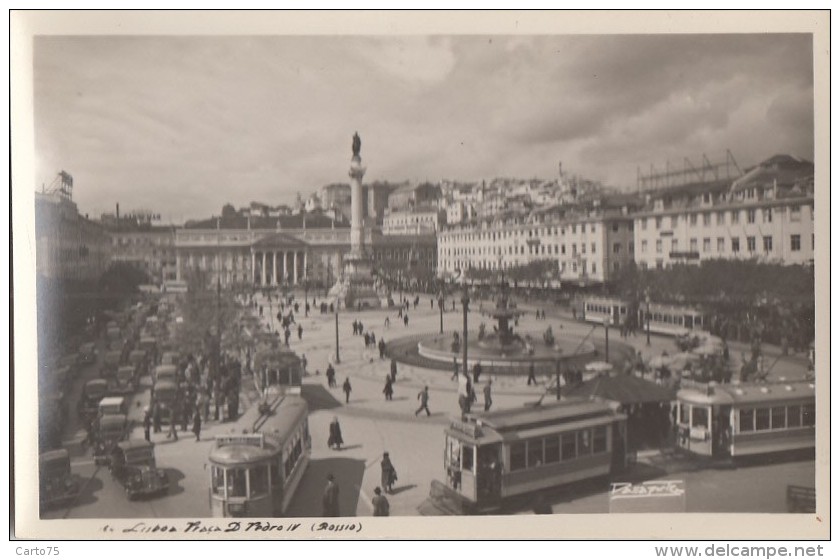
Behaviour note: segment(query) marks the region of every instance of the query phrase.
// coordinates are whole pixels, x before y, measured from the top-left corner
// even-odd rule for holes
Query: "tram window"
[[[212,490],[213,494],[220,496],[224,496],[224,470],[221,468],[216,466],[212,466],[211,475],[211,482]]]
[[[560,442],[557,436],[547,437],[544,442],[544,456],[546,465],[547,464],[560,462]]]
[[[773,407],[771,410],[771,427],[774,429],[781,429],[786,427],[786,407],[782,406],[777,407]]]
[[[802,424],[809,427],[815,425],[815,405],[811,404],[803,405],[803,412],[802,416],[803,420]]]
[[[573,433],[562,434],[561,445],[562,460],[564,461],[573,459],[577,456],[576,443],[576,434]]]
[[[528,440],[528,450],[527,455],[528,459],[527,468],[532,468],[540,466],[543,464],[543,441],[541,437],[537,439]]]
[[[755,430],[766,430],[770,428],[770,410],[767,408],[757,408],[756,413]]]
[[[754,431],[755,428],[754,423],[754,409],[741,409],[739,412],[739,432],[747,432]]]
[[[238,468],[227,470],[227,498],[238,497],[247,497],[246,476],[246,469]]]
[[[468,445],[462,445],[462,469],[469,471],[474,471],[474,456],[473,447]]]
[[[268,491],[269,482],[268,477],[268,465],[261,465],[250,469],[249,473],[250,479],[250,493],[251,497],[256,497],[266,495]]]
[[[801,416],[801,405],[790,405],[787,410],[787,427],[799,427],[802,425]]]
[[[692,416],[691,427],[708,427],[708,410],[704,407],[696,406],[692,406]]]
[[[688,404],[681,403],[679,407],[680,412],[679,417],[679,424],[689,424],[689,412],[690,410]]]
[[[587,455],[592,452],[591,441],[591,434],[589,429],[578,431],[578,455]]]
[[[522,442],[518,442],[511,444],[510,453],[510,470],[512,471],[524,469],[526,466],[526,445],[524,441]]]
[[[607,430],[606,426],[599,426],[594,428],[593,429],[593,453],[604,453],[607,449]]]

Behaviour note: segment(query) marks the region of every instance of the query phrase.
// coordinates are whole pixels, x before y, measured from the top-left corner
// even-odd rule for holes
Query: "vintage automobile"
[[[128,358],[128,363],[135,367],[138,377],[142,377],[148,373],[148,364],[146,351],[137,349],[130,351]]]
[[[113,478],[123,486],[130,501],[141,496],[149,496],[168,493],[169,484],[168,477],[164,470],[156,467],[153,444],[144,440],[129,440],[120,442],[112,449],[109,465],[109,469]]]
[[[94,379],[86,382],[83,388],[82,393],[78,402],[78,412],[80,417],[85,420],[91,421],[98,415],[100,401],[106,396],[107,390],[107,382],[103,379]]]
[[[68,451],[64,449],[56,449],[40,454],[39,459],[39,495],[40,509],[44,510],[70,503],[80,494],[80,481],[71,471],[70,459]]]
[[[177,352],[171,351],[163,352],[161,359],[161,365],[169,365],[176,366],[178,363],[180,358]]]
[[[127,414],[128,402],[123,396],[108,396],[100,400],[98,408],[98,415],[101,416],[108,414]]]
[[[106,336],[109,343],[109,346],[116,343],[121,343],[122,337],[121,329],[114,322],[113,326],[108,326],[106,332]]]
[[[93,448],[94,461],[97,465],[106,463],[110,458],[112,450],[117,443],[127,438],[129,434],[129,423],[125,414],[106,414],[99,417],[96,423],[95,432],[95,440]]]
[[[157,359],[157,339],[152,336],[141,336],[140,340],[137,348],[146,352],[146,356],[150,363],[155,363]]]
[[[173,420],[176,410],[178,400],[179,388],[176,382],[168,380],[157,381],[153,387],[152,398],[152,405],[158,408],[160,418],[164,423]]]
[[[179,379],[177,368],[175,365],[161,365],[156,367],[154,371],[153,382],[156,383],[160,381],[169,381],[177,383]]]
[[[127,365],[119,367],[115,376],[108,381],[108,395],[114,396],[129,395],[133,394],[137,388],[137,378],[135,366]]]
[[[85,364],[95,364],[97,357],[97,349],[95,343],[83,343],[79,348],[79,353],[80,363]]]
[[[121,351],[115,350],[107,351],[103,358],[103,363],[100,369],[100,376],[104,379],[110,378],[115,376],[121,361],[122,355]]]

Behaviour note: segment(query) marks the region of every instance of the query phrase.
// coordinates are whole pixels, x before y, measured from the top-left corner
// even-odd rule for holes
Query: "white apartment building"
[[[542,260],[556,261],[558,277],[562,280],[585,284],[604,282],[633,259],[634,247],[633,222],[627,208],[601,207],[597,203],[588,207],[573,207],[526,215],[507,215],[494,219],[488,218],[461,225],[448,226],[438,234],[438,270],[441,275],[454,275],[460,270],[472,268],[490,270],[507,269]]]
[[[424,208],[426,209],[402,210],[386,210],[383,220],[382,231],[385,235],[395,235],[429,233],[433,233],[439,230],[446,213],[441,211],[436,208]]]
[[[679,186],[648,193],[644,210],[635,215],[636,262],[643,268],[662,268],[677,263],[696,263],[712,259],[749,259],[786,264],[807,264],[813,262],[814,246],[814,203],[813,164],[790,156],[775,156],[758,165],[733,183],[723,181]]]

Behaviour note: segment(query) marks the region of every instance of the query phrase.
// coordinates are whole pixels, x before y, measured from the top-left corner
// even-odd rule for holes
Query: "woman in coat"
[[[331,448],[335,447],[336,449],[340,449],[343,442],[340,425],[337,417],[334,417],[332,422],[330,423],[329,432],[328,446]]]
[[[381,484],[386,493],[392,493],[393,489],[393,485],[397,479],[397,473],[390,459],[388,452],[384,452],[381,464]]]

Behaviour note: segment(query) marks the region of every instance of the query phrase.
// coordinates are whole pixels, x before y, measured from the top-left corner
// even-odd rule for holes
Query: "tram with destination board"
[[[651,333],[673,336],[685,335],[690,332],[708,330],[707,319],[706,315],[701,311],[692,307],[671,305],[658,303],[640,303],[634,312],[631,308],[630,302],[619,298],[587,298],[583,304],[583,317],[586,322],[602,325],[607,321],[610,326],[619,327],[628,323],[632,315],[639,330],[644,331],[648,329],[646,314],[649,319],[649,329]]]
[[[626,467],[626,416],[617,412],[614,406],[603,400],[570,399],[543,405],[528,405],[519,408],[467,414],[464,419],[452,421],[445,432],[444,464],[447,483],[432,483],[432,498],[445,500],[464,513],[488,512],[500,509],[503,503],[512,498],[540,493],[552,488],[584,480],[607,476]]]
[[[677,392],[676,413],[677,446],[698,455],[720,458],[735,457],[810,449],[815,447],[815,385],[810,379],[767,383],[716,384],[710,383],[704,387],[682,389]]]
[[[233,433],[229,435],[217,435],[209,457],[210,482],[209,495],[212,517],[263,517],[280,516],[285,513],[301,480],[310,458],[311,440],[308,424],[308,405],[301,396],[299,387],[274,390],[260,406],[252,406],[237,423]]]

